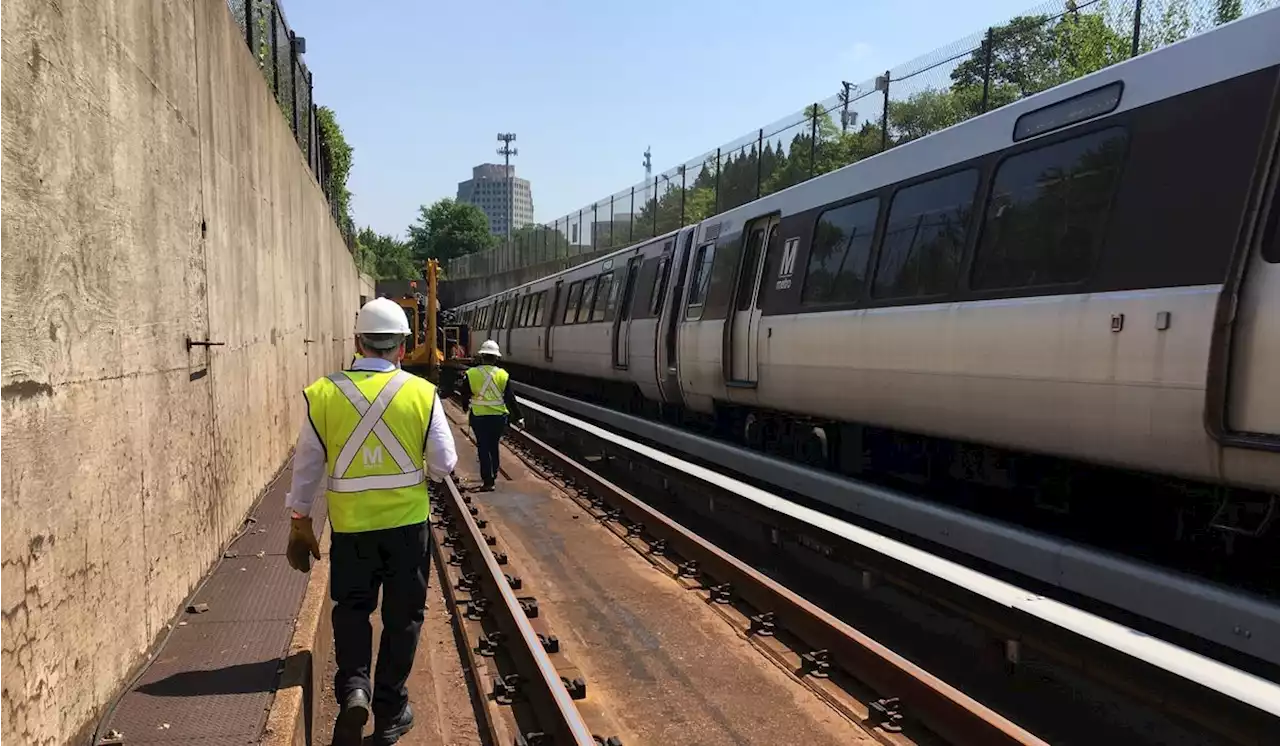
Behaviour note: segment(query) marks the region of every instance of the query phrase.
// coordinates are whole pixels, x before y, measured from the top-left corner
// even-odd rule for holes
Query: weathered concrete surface
[[[3,3],[3,192],[2,253],[4,346],[2,350],[3,500],[3,741],[26,744],[62,744],[84,735],[240,523],[246,511],[286,458],[302,414],[301,387],[349,354],[349,331],[361,292],[357,273],[311,173],[222,0],[128,3],[105,0],[13,0]],[[187,337],[226,346],[186,349]]]

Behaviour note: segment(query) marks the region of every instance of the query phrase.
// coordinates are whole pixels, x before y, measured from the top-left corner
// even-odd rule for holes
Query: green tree
[[[411,255],[418,262],[433,258],[444,261],[490,249],[497,245],[498,239],[490,233],[488,220],[484,213],[476,206],[446,198],[438,201],[429,206],[421,205],[417,221],[408,228]]]
[[[347,186],[352,161],[353,149],[347,142],[334,113],[329,107],[321,106],[316,111],[320,150],[328,167],[323,187],[331,202],[340,227],[347,227],[351,225],[350,202],[351,193]]]
[[[357,234],[357,262],[361,270],[380,280],[399,280],[414,279],[421,276],[421,264],[415,261],[410,251],[409,244],[390,235],[378,234],[367,226]]]
[[[532,224],[519,227],[513,231],[511,240],[521,264],[532,265],[569,255],[569,242],[563,231],[538,224]]]
[[[967,119],[971,115],[963,94],[950,90],[926,89],[913,94],[904,101],[889,101],[889,131],[893,144],[902,144],[941,130]]]
[[[1242,15],[1243,9],[1241,0],[1217,0],[1215,10],[1215,23],[1219,25],[1227,23],[1236,20]]]

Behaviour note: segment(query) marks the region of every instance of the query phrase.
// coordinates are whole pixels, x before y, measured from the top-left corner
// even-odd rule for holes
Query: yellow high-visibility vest
[[[429,501],[425,468],[425,444],[437,389],[428,381],[398,369],[385,372],[344,371],[322,378],[305,389],[309,416],[326,450],[327,497],[331,524],[336,533],[352,533],[392,528],[424,522],[429,516]]]
[[[471,413],[478,416],[491,415],[505,415],[509,412],[504,399],[504,393],[510,376],[504,369],[489,365],[482,365],[468,369],[466,374],[472,395],[470,405]]]

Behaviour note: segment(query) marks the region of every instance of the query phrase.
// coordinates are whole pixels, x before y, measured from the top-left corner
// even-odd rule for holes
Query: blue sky
[[[316,103],[333,107],[355,153],[350,181],[356,224],[402,236],[420,206],[454,194],[475,164],[498,161],[496,133],[517,132],[517,174],[531,180],[537,221],[548,222],[643,179],[642,152],[651,145],[656,173],[838,92],[842,79],[857,83],[1027,8],[1028,0],[903,0],[870,2],[815,0],[764,3],[751,0],[648,0],[642,3],[575,0],[447,2],[424,0],[284,0],[283,7],[294,31],[307,39],[306,63],[314,74]]]

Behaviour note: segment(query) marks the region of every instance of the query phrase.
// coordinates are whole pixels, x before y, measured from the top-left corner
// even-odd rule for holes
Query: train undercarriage
[[[602,381],[508,364],[515,380],[616,410],[701,432],[760,452],[901,491],[1055,535],[1280,598],[1280,577],[1270,570],[1280,565],[1280,542],[1274,541],[1280,510],[1280,496],[1165,476],[1136,472],[1043,455],[854,423],[824,421],[776,412],[726,405],[718,406],[714,417],[646,399],[634,385]]]

